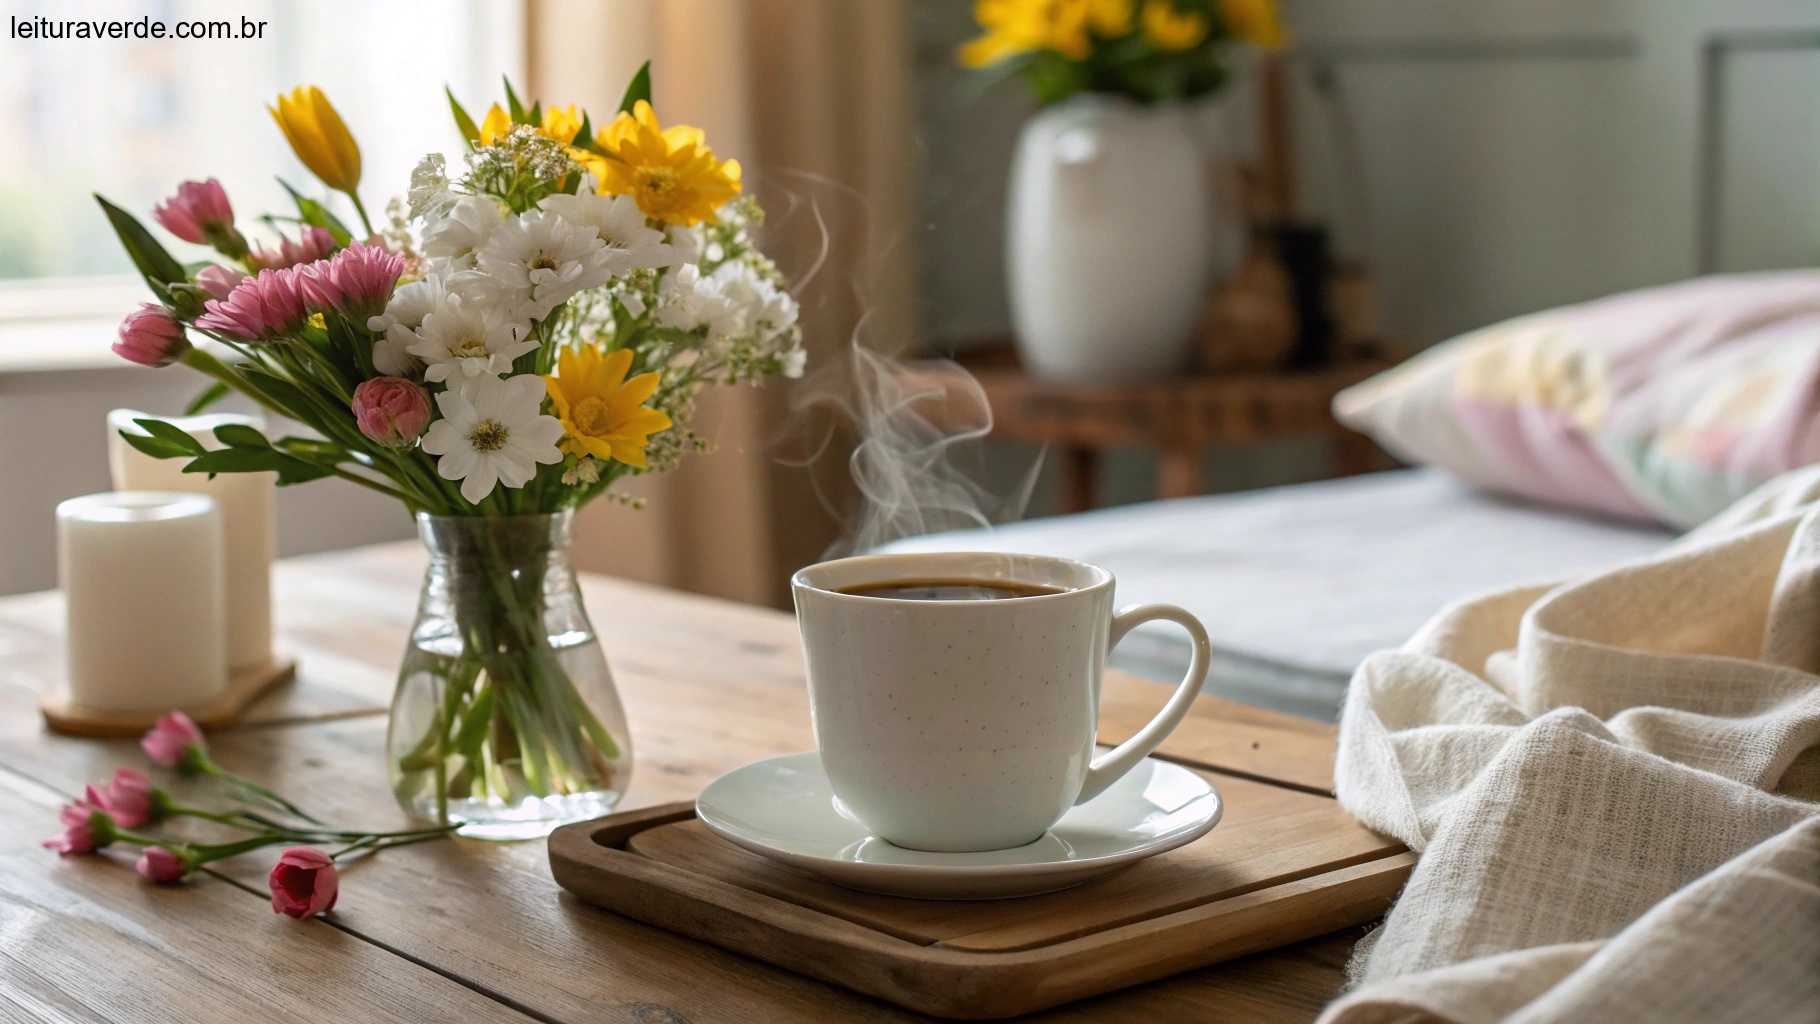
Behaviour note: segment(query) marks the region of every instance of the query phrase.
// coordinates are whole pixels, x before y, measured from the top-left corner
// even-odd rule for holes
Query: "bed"
[[[1207,690],[1245,702],[1327,720],[1334,719],[1352,669],[1372,650],[1397,646],[1443,605],[1483,590],[1645,555],[1673,539],[1667,528],[1612,520],[1539,506],[1473,489],[1434,469],[1410,469],[1264,490],[1140,504],[900,541],[891,550],[998,550],[1072,557],[1100,565],[1116,574],[1120,602],[1173,602],[1189,609],[1205,622],[1216,650]],[[1113,655],[1117,666],[1156,679],[1178,679],[1188,660],[1187,642],[1173,626],[1141,626]]]

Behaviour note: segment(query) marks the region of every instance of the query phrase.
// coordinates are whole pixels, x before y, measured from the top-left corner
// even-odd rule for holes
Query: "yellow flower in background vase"
[[[277,108],[267,107],[300,161],[330,188],[351,194],[356,190],[361,176],[361,159],[358,147],[334,108],[319,88],[314,86],[298,86],[290,94],[281,94],[277,99]]]
[[[558,445],[565,452],[644,467],[649,436],[672,427],[672,420],[666,413],[643,406],[660,385],[658,373],[645,373],[626,380],[633,353],[627,348],[604,354],[599,347],[592,345],[560,352],[557,374],[545,377],[546,388],[566,433]]]
[[[1142,30],[1146,41],[1155,49],[1166,52],[1177,52],[1193,48],[1206,39],[1210,29],[1210,19],[1204,14],[1179,10],[1171,0],[1145,0],[1140,17]]]
[[[715,220],[715,209],[741,191],[740,167],[736,160],[717,162],[700,129],[688,126],[661,127],[649,103],[640,99],[631,113],[621,112],[612,124],[598,132],[596,143],[614,158],[592,162],[590,168],[598,175],[601,194],[631,194],[646,216],[668,223],[686,225]]]
[[[1283,44],[1285,35],[1274,0],[1221,0],[1219,7],[1221,21],[1231,34],[1263,49],[1276,49]]]
[[[985,34],[962,45],[958,53],[959,62],[968,67],[981,67],[1017,54],[1039,49],[1051,49],[1072,60],[1084,60],[1089,54],[1091,46],[1087,31],[1089,0],[976,0],[974,11],[976,21],[986,30]]]
[[[1087,21],[1094,34],[1109,39],[1123,36],[1132,31],[1136,4],[1134,0],[1087,0]]]

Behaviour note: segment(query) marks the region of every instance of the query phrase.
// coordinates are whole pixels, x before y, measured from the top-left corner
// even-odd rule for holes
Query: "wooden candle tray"
[[[638,920],[928,1014],[964,1019],[995,1019],[1037,1010],[1372,921],[1384,913],[1414,864],[1414,854],[1352,821],[1331,798],[1257,779],[1207,773],[1227,805],[1222,823],[1198,841],[1070,890],[1024,898],[977,902],[915,900],[849,890],[794,873],[716,837],[696,820],[692,804],[677,803],[616,814],[558,829],[549,840],[549,855],[556,882],[583,900]]]
[[[99,738],[138,736],[147,731],[164,712],[127,712],[90,709],[71,702],[66,684],[59,684],[40,699],[40,712],[51,731],[72,735]],[[261,668],[233,673],[223,695],[206,703],[181,709],[203,729],[212,729],[232,724],[258,699],[295,676],[296,662],[288,658],[280,658]]]

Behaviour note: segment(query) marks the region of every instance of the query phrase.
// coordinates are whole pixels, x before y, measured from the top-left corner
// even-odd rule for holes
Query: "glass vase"
[[[462,823],[461,835],[494,840],[543,837],[559,825],[610,813],[630,781],[631,753],[624,713],[605,658],[586,613],[568,554],[573,513],[551,515],[418,517],[419,531],[431,555],[412,635],[399,674],[387,732],[388,769],[394,794],[407,812],[433,823]]]

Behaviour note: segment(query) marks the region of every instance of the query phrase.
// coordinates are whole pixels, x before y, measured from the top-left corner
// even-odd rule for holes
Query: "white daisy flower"
[[[674,254],[662,231],[649,227],[644,213],[640,210],[634,197],[627,195],[559,194],[551,195],[540,202],[540,208],[578,226],[592,227],[608,249],[610,274],[617,278],[638,269],[656,269],[672,265]]]
[[[556,444],[565,431],[560,421],[539,411],[546,392],[543,378],[533,373],[503,379],[483,374],[435,396],[442,418],[431,424],[421,443],[425,452],[438,456],[437,471],[445,479],[462,481],[460,492],[469,502],[479,504],[499,483],[508,488],[521,488],[535,476],[538,464],[558,464],[564,459]]]
[[[501,301],[522,297],[516,312],[523,319],[542,320],[552,309],[580,291],[604,286],[610,277],[606,247],[592,227],[574,224],[554,214],[537,209],[506,220],[491,235],[478,254],[478,265]]]
[[[424,255],[437,262],[440,268],[455,271],[473,269],[476,265],[476,255],[506,218],[500,207],[490,197],[470,195],[462,197],[449,208],[445,216],[424,229],[421,249]]]
[[[529,324],[511,316],[509,311],[498,306],[449,293],[438,308],[426,315],[416,329],[417,341],[407,351],[428,363],[424,376],[427,381],[444,381],[455,375],[468,379],[509,373],[513,359],[538,347],[537,340],[529,337]]]
[[[394,292],[382,314],[370,317],[367,323],[368,330],[384,335],[375,341],[372,354],[374,365],[383,375],[410,376],[423,368],[423,361],[409,352],[409,348],[421,340],[417,332],[424,319],[446,303],[447,293],[440,277],[431,276],[402,286]]]

